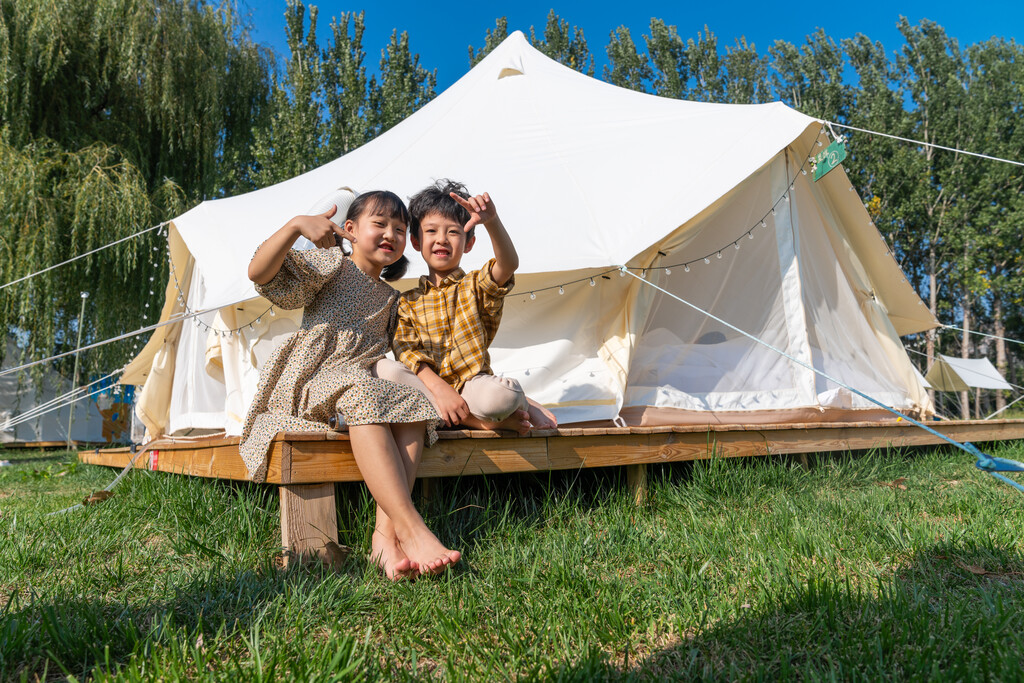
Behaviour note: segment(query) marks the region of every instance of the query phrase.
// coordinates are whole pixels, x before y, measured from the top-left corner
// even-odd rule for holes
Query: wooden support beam
[[[646,503],[648,496],[648,469],[646,464],[626,465],[627,484],[636,505],[641,506]]]
[[[286,565],[293,560],[314,559],[336,566],[344,560],[346,553],[338,544],[338,530],[334,483],[324,484],[290,485],[279,485],[280,496],[282,544]]]
[[[424,508],[431,503],[437,497],[440,481],[436,478],[419,478],[418,481],[420,488],[420,498],[421,504]]]

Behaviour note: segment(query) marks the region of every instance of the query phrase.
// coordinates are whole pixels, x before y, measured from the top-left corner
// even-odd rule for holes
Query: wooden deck
[[[522,437],[483,431],[442,431],[438,442],[424,453],[418,479],[442,477],[616,466],[626,466],[627,480],[638,504],[646,495],[647,464],[696,460],[717,455],[730,457],[813,453],[941,444],[943,440],[907,422],[688,426],[545,430]],[[281,502],[282,547],[287,560],[306,557],[336,565],[346,554],[339,546],[334,482],[361,481],[346,434],[295,432],[277,434],[271,446],[266,483],[278,485]],[[234,480],[249,480],[238,450],[238,438],[202,438],[166,438],[149,443],[135,460],[135,467],[169,473]],[[929,425],[955,440],[979,443],[1024,439],[1024,420],[934,422]],[[136,456],[128,448],[80,451],[81,462],[123,468]]]
[[[646,427],[544,430],[521,438],[487,431],[443,431],[438,442],[425,452],[418,476],[425,478],[677,462],[706,458],[716,454],[729,458],[773,454],[799,454],[941,444],[943,440],[903,421],[859,423]],[[346,435],[333,432],[319,433],[295,432],[278,434],[271,447],[267,484],[305,484],[362,481]],[[151,442],[134,466],[155,471],[224,479],[247,480],[248,476],[237,449],[238,437],[197,439],[162,439]],[[1024,420],[932,422],[932,427],[958,441],[985,442],[1024,439]],[[133,457],[127,448],[80,452],[80,459],[86,463],[124,468]]]

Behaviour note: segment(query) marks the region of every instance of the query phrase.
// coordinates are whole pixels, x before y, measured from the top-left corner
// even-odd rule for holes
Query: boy
[[[512,288],[519,261],[516,250],[488,194],[470,196],[463,185],[443,179],[417,193],[409,203],[411,242],[427,263],[429,275],[421,277],[418,287],[402,294],[393,348],[396,358],[410,368],[432,393],[438,413],[449,426],[461,424],[475,429],[509,429],[524,434],[532,428],[552,428],[558,426],[553,414],[525,396],[516,379],[495,377],[490,369],[488,348],[498,330],[505,296]],[[475,226],[482,223],[491,240],[495,257],[480,270],[466,274],[459,267],[462,256],[475,245]]]

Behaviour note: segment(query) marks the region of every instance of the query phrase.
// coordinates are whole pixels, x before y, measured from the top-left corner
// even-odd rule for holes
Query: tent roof
[[[936,389],[944,391],[964,391],[970,388],[998,389],[1007,390],[1013,389],[1000,374],[987,358],[969,359],[951,357],[940,354],[927,375],[928,382]]]
[[[244,273],[258,245],[294,215],[303,213],[325,194],[346,184],[359,191],[387,188],[406,198],[439,177],[464,181],[472,192],[489,191],[520,253],[520,274],[601,268],[627,263],[713,204],[792,144],[800,155],[812,150],[820,123],[780,103],[756,105],[709,104],[664,98],[616,87],[571,70],[538,52],[518,30],[457,82],[407,119],[367,144],[323,166],[273,186],[239,196],[205,202],[173,220],[204,277],[204,308],[219,307],[257,296]],[[929,328],[933,322],[896,267],[887,257],[876,267],[888,312],[901,335]],[[842,199],[863,221],[852,232],[868,230],[875,250],[888,255],[855,194],[844,192]],[[463,262],[467,270],[482,265],[491,255],[489,240],[481,239]],[[410,277],[426,272],[422,260],[411,254]]]

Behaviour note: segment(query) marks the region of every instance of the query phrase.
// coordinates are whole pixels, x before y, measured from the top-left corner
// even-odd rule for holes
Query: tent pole
[[[71,388],[73,391],[77,386],[78,382],[79,364],[79,359],[80,355],[79,350],[81,345],[85,306],[89,293],[84,291],[81,294],[82,303],[78,320],[78,338],[76,348],[73,376]],[[69,417],[67,433],[67,449],[72,450],[72,427],[75,404],[78,401],[73,401],[69,407]]]

